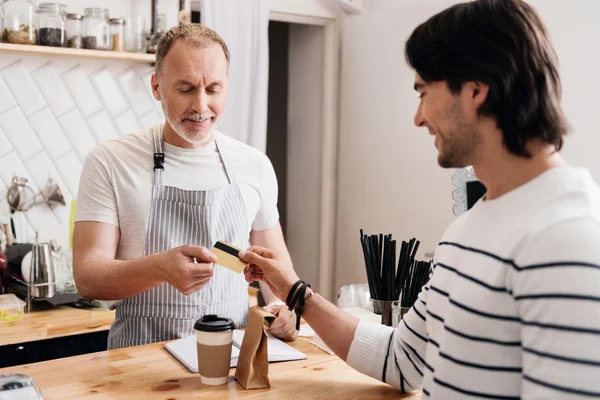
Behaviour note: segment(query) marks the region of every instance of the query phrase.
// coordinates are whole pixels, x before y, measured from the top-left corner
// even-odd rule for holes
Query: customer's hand
[[[274,294],[280,299],[286,299],[291,288],[299,279],[291,264],[282,262],[272,250],[256,246],[254,246],[245,251],[240,251],[239,257],[248,264],[244,271],[246,280],[251,283],[255,281],[262,281],[266,283]]]
[[[159,272],[164,280],[185,295],[189,295],[198,291],[207,285],[213,275],[214,269],[214,263],[218,258],[205,247],[187,245],[174,248],[169,251],[160,254],[157,265]]]
[[[289,341],[293,341],[298,337],[298,332],[296,329],[296,314],[294,311],[290,311],[285,304],[275,304],[271,305],[264,306],[265,310],[275,315],[276,318],[269,328],[268,333],[282,340]]]

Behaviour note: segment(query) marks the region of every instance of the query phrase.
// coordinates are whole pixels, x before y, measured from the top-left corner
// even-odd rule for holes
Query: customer
[[[560,105],[561,89],[557,58],[544,24],[534,9],[522,0],[480,0],[451,6],[416,28],[406,43],[406,59],[416,71],[415,86],[421,99],[413,122],[435,137],[439,165],[447,169],[473,165],[475,173],[488,190],[484,198],[449,227],[436,249],[433,274],[398,329],[357,320],[306,288],[304,310],[294,305],[323,341],[353,368],[405,391],[422,389],[425,399],[568,399],[600,396],[600,191],[587,170],[568,166],[558,154],[568,127]],[[241,256],[247,261],[246,279],[266,282],[276,295],[292,304],[297,276],[281,254],[254,246]]]

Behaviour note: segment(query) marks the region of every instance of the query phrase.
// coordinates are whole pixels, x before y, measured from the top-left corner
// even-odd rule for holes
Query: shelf
[[[0,43],[0,53],[13,53],[37,55],[48,56],[75,57],[89,59],[111,60],[128,62],[149,63],[155,63],[155,54],[149,54],[95,50],[66,48],[32,45],[23,45],[4,43]]]

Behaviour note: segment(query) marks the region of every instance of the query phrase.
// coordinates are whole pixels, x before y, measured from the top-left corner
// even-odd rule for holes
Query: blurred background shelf
[[[112,60],[129,62],[146,63],[155,63],[155,54],[120,52],[98,50],[78,49],[45,46],[12,44],[6,43],[0,43],[0,53],[13,53],[37,55],[50,56],[55,56],[76,57],[90,59]]]

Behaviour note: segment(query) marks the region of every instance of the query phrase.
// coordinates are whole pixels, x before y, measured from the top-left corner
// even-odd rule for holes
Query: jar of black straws
[[[67,34],[65,24],[66,16],[65,5],[57,3],[40,3],[38,10],[38,27],[37,44],[43,46],[62,47],[66,46]]]
[[[400,247],[400,254],[398,259],[396,258],[397,250],[397,245],[391,234],[365,235],[361,229],[361,243],[364,256],[371,301],[375,313],[381,315],[383,325],[393,326],[393,306],[399,307],[404,310],[409,309],[415,302],[419,293],[429,278],[432,263],[414,260],[416,255],[420,242],[414,238],[407,242],[403,241]]]

